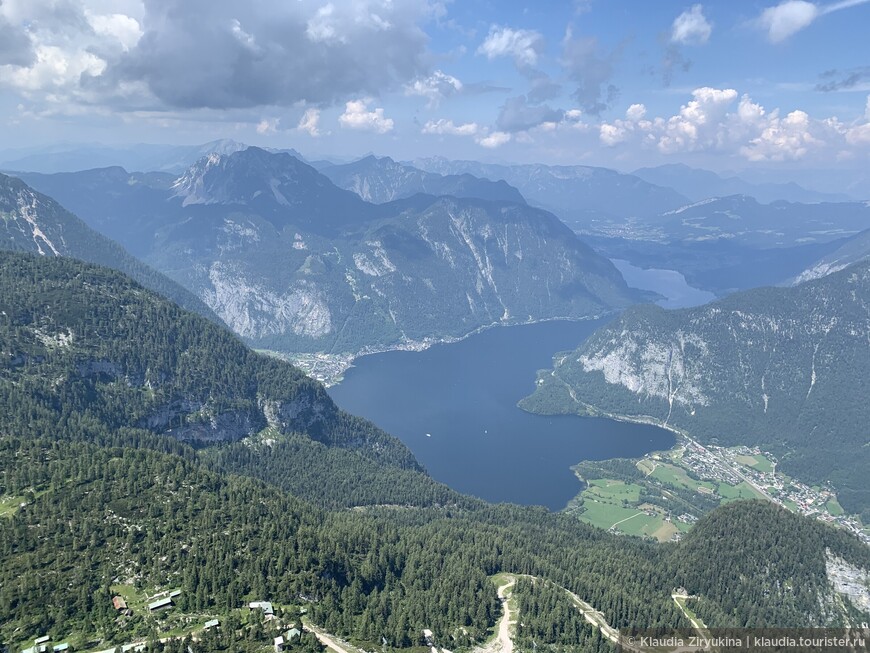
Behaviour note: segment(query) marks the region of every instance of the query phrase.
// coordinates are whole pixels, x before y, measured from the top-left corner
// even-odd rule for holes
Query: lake
[[[665,298],[656,303],[665,308],[685,308],[705,304],[716,299],[716,295],[711,292],[699,289],[689,285],[683,275],[675,270],[659,269],[654,268],[646,269],[635,266],[627,261],[619,259],[610,259],[623,276],[629,286],[658,293]]]
[[[529,414],[516,407],[516,402],[533,391],[537,370],[550,367],[555,352],[574,349],[605,321],[557,321],[491,329],[455,343],[437,345],[421,352],[390,352],[362,357],[346,372],[344,381],[328,390],[338,405],[351,413],[365,417],[405,442],[433,477],[459,491],[491,501],[546,506],[553,510],[561,510],[583,487],[569,467],[577,462],[618,457],[640,457],[651,451],[671,448],[675,442],[672,433],[654,426],[572,416],[544,416]]]

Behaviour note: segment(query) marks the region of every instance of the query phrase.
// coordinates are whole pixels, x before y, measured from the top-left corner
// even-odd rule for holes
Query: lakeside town
[[[835,493],[828,487],[810,486],[776,471],[777,461],[773,455],[756,447],[741,446],[728,448],[711,445],[703,445],[683,434],[681,448],[676,451],[672,458],[673,462],[681,466],[701,480],[726,483],[732,486],[745,482],[760,494],[777,504],[802,515],[815,518],[842,528],[854,534],[870,545],[870,535],[857,518],[846,514],[837,501]]]

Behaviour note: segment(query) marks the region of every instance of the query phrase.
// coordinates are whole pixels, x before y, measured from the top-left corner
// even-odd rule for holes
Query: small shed
[[[301,631],[295,627],[291,629],[286,633],[286,638],[288,642],[293,640],[301,636]]]
[[[169,597],[171,598],[175,598],[181,595],[182,591],[183,590],[178,589],[170,592]]]
[[[277,653],[281,653],[284,649],[285,641],[283,636],[279,636],[274,638],[273,642],[274,646],[274,651]]]
[[[65,642],[54,646],[52,650],[56,653],[63,653],[69,651],[70,647],[69,643]]]
[[[33,643],[37,645],[44,644],[50,641],[50,637],[49,635],[45,635],[35,639]]]
[[[207,630],[211,628],[217,627],[219,624],[219,620],[217,619],[211,619],[213,620],[206,621],[204,625],[204,630]]]
[[[120,611],[128,609],[127,604],[125,600],[122,596],[114,596],[112,599],[113,606],[116,611]]]

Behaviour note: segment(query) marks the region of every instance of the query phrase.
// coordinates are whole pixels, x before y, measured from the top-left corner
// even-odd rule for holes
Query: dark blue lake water
[[[579,461],[623,457],[639,457],[651,451],[672,448],[675,439],[671,433],[653,426],[570,416],[551,417],[529,414],[516,407],[516,402],[533,391],[537,370],[550,367],[554,353],[575,348],[604,322],[553,322],[492,329],[453,344],[436,345],[423,352],[391,352],[361,357],[345,375],[344,381],[329,391],[339,406],[354,414],[365,417],[405,442],[433,477],[460,491],[492,501],[546,506],[559,511],[583,487],[569,467]]]

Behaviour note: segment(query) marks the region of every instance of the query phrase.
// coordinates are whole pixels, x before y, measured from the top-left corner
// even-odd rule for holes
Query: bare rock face
[[[189,290],[253,347],[283,352],[318,352],[356,354],[466,336],[483,327],[558,318],[581,319],[613,312],[644,298],[627,286],[614,265],[586,245],[552,213],[527,206],[519,192],[502,181],[490,181],[466,175],[446,177],[386,160],[364,161],[335,177],[372,200],[400,199],[382,204],[370,203],[290,155],[250,148],[236,153],[208,155],[169,184],[152,184],[131,174],[126,185],[114,176],[77,173],[64,180],[39,178],[96,224]],[[122,223],[120,198],[129,198]],[[87,181],[88,194],[76,190]]]

